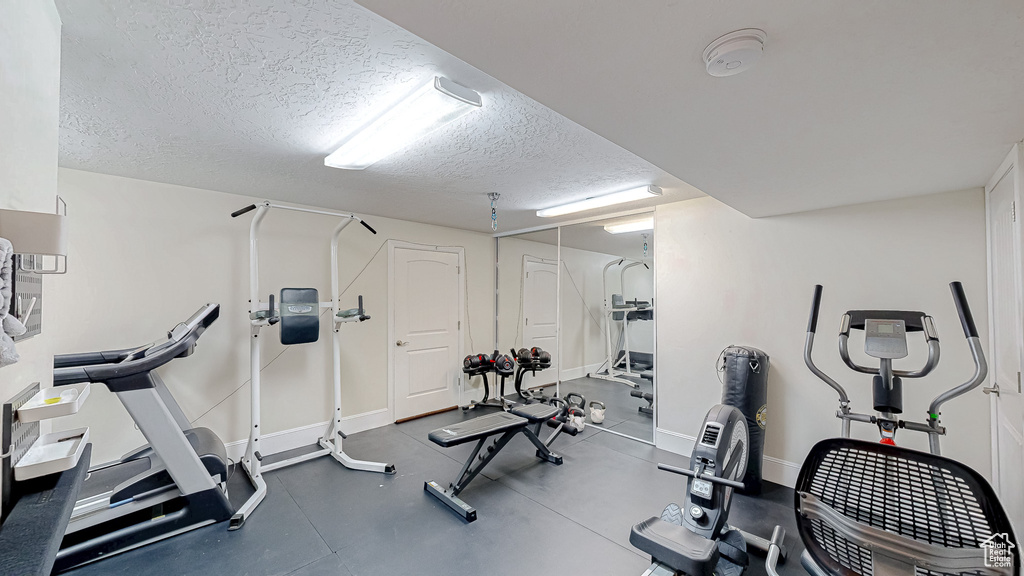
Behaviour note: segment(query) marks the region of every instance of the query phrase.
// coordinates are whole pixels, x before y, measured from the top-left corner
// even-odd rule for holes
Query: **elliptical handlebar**
[[[815,285],[812,300],[811,310],[808,325],[807,332],[811,334],[815,334],[819,314],[821,298],[823,289],[823,285]]]
[[[823,290],[822,285],[815,285],[814,292],[812,298],[812,303],[805,343],[804,356],[805,363],[811,372],[837,392],[840,398],[840,403],[844,410],[849,403],[849,398],[844,388],[837,382],[815,365],[812,356],[813,343],[820,309],[821,298]],[[844,432],[847,431],[848,424],[844,420]]]
[[[956,281],[949,284],[964,333],[969,345],[975,365],[975,371],[972,377],[962,384],[937,396],[930,404],[928,410],[930,422],[937,422],[941,405],[950,400],[966,393],[980,385],[987,376],[988,366],[978,335],[977,330],[962,284]],[[938,455],[937,450],[932,451]]]
[[[977,338],[978,335],[974,320],[962,284],[958,281],[954,281],[949,284],[960,321],[964,332],[965,338]]]

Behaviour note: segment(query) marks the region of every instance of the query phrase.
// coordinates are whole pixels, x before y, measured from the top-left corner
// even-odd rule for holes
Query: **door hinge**
[[[457,327],[460,331],[461,329],[461,321],[460,319],[457,323]]]
[[[461,273],[461,266],[457,265],[457,274],[460,273]]]
[[[1012,222],[1016,222],[1015,201],[1011,201],[1011,216]]]
[[[525,325],[529,326],[528,325],[528,318],[525,318]]]

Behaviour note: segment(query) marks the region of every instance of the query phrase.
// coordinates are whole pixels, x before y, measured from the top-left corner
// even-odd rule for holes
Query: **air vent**
[[[709,422],[705,424],[700,443],[707,446],[713,447],[717,447],[719,438],[721,431],[721,426],[715,423]]]

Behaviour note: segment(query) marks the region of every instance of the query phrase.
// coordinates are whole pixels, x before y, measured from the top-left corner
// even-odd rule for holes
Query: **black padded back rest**
[[[851,310],[846,312],[850,317],[851,321],[850,325],[851,329],[864,330],[866,319],[883,320],[904,320],[907,332],[912,332],[923,331],[923,318],[928,315],[922,312],[916,311],[884,310]]]
[[[311,288],[283,288],[280,293],[280,339],[282,344],[287,345],[317,342],[319,336],[319,305],[318,290]]]
[[[1016,543],[1009,520],[990,485],[975,471],[951,459],[900,447],[849,439],[836,438],[822,441],[815,445],[804,462],[797,481],[795,498],[796,508],[800,508],[801,492],[811,494],[850,519],[909,538],[948,548],[980,548],[982,543],[993,535],[1005,533]],[[820,567],[835,576],[872,574],[872,555],[870,551],[846,539],[820,520],[807,518],[796,512],[798,531],[808,552]],[[1019,554],[1015,547],[1013,551],[1015,564],[1020,567]],[[944,573],[929,570],[930,576]]]
[[[625,304],[623,296],[619,294],[612,294],[612,307],[621,307],[625,306]],[[624,312],[613,312],[612,316],[613,320],[617,321],[621,321],[624,316]]]

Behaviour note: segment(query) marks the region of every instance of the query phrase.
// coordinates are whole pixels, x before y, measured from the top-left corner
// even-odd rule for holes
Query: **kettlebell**
[[[574,392],[570,392],[564,395],[564,398],[569,407],[574,407],[585,413],[586,401],[585,397],[581,394]]]
[[[586,415],[584,409],[574,406],[573,406],[568,409],[568,423],[579,431],[583,431],[585,427],[585,423]]]
[[[593,401],[589,403],[591,423],[600,424],[603,422],[605,416],[606,408],[605,404],[599,401]]]

